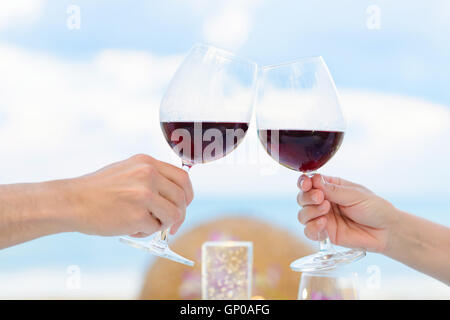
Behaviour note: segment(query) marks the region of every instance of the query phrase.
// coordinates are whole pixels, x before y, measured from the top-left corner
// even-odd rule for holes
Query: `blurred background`
[[[321,169],[324,174],[338,175],[365,185],[391,201],[399,208],[445,225],[450,226],[450,58],[450,19],[450,1],[434,0],[420,2],[379,0],[305,1],[243,0],[168,0],[164,1],[74,0],[16,0],[0,2],[0,183],[29,182],[78,176],[138,153],[146,153],[176,165],[180,162],[165,141],[159,125],[158,108],[165,87],[186,53],[195,42],[205,42],[233,51],[262,65],[274,64],[306,56],[323,55],[340,91],[348,128],[342,147],[332,161]],[[121,244],[115,239],[72,234],[60,234],[47,237],[0,251],[0,298],[135,298],[139,296],[147,269],[155,260],[146,253]],[[188,210],[188,217],[180,232],[180,236],[197,226],[230,215],[251,217],[286,230],[306,244],[315,245],[304,238],[302,226],[297,222],[296,185],[298,174],[283,168],[267,156],[257,140],[254,128],[238,149],[222,160],[193,168],[191,172],[196,198]],[[359,274],[362,298],[450,298],[450,287],[387,258],[369,252],[367,257],[352,266]]]

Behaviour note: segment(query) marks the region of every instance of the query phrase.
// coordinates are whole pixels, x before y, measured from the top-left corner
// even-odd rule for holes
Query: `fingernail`
[[[323,176],[321,176],[321,180],[323,185],[327,184],[327,183]]]
[[[304,179],[302,178],[301,177],[299,183],[300,189],[304,189],[303,188]]]

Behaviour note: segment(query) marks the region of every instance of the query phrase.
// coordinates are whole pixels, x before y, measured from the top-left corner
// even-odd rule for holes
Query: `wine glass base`
[[[320,251],[314,254],[303,257],[292,262],[290,266],[293,271],[302,272],[312,272],[317,271],[330,270],[338,267],[358,260],[364,257],[367,253],[363,250],[352,249],[344,251],[332,251],[324,252]]]
[[[179,255],[171,250],[167,243],[161,240],[154,239],[150,241],[146,242],[129,239],[130,238],[120,237],[119,240],[123,243],[127,244],[133,247],[149,252],[154,255],[174,261],[188,266],[193,266],[194,262]]]

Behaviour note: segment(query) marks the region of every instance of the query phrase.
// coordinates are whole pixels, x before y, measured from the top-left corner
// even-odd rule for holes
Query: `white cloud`
[[[202,14],[204,18],[203,27],[203,37],[206,42],[222,47],[235,50],[244,44],[247,40],[251,31],[251,11],[259,4],[260,0],[232,0],[215,2],[213,7],[210,2],[199,0],[191,0],[190,3],[195,11]]]
[[[250,18],[248,12],[234,8],[226,8],[224,11],[207,19],[204,24],[203,28],[203,32],[206,42],[216,44],[228,48],[235,48],[244,44],[248,37],[250,29]]]
[[[100,74],[104,75],[106,80],[110,81],[110,84],[135,92],[141,91],[145,93],[147,90],[158,91],[162,89],[164,85],[168,83],[175,70],[174,68],[180,63],[180,56],[173,56],[165,58],[156,57],[146,52],[140,51],[106,50],[98,54],[94,62],[96,67]]]
[[[342,95],[342,101],[348,122],[348,129],[344,143],[334,162],[330,163],[329,169],[335,174],[343,175],[371,186],[377,191],[389,194],[408,196],[409,195],[450,195],[448,182],[450,177],[450,169],[448,165],[450,158],[450,150],[448,140],[450,136],[450,111],[448,107],[409,97],[366,92],[344,91]]]
[[[0,133],[2,165],[9,169],[2,172],[2,181],[35,180],[78,174],[135,152],[148,152],[152,153],[152,149],[160,149],[164,142],[158,125],[158,109],[163,89],[181,61],[179,56],[159,57],[144,52],[116,51],[102,51],[91,61],[83,63],[72,63],[43,54],[30,52],[9,46],[0,46],[0,99],[0,116],[4,118],[0,123]]]
[[[8,26],[26,24],[33,22],[40,14],[43,6],[46,0],[15,0],[13,1],[0,1],[0,29]]]
[[[3,76],[0,80],[0,148],[2,170],[0,183],[48,179],[82,174],[138,152],[146,152],[178,166],[179,160],[165,142],[159,126],[158,107],[165,87],[181,61],[180,56],[162,57],[139,51],[108,50],[101,52],[92,60],[81,63],[62,60],[51,56],[26,51],[22,49],[0,45],[0,72]],[[450,150],[448,141],[450,137],[450,111],[448,107],[408,97],[347,90],[341,90],[342,103],[348,124],[348,128],[341,151],[320,171],[330,174],[339,175],[362,183],[387,196],[406,196],[449,195],[450,167]],[[267,156],[260,146],[253,121],[248,136],[237,150],[221,161],[194,167],[191,174],[197,194],[249,194],[292,195],[296,193],[295,182],[298,174],[280,166]]]

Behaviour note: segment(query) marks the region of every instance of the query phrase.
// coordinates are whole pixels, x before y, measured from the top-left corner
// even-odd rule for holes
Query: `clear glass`
[[[298,300],[359,300],[358,279],[357,274],[353,272],[341,271],[336,271],[311,272],[302,273],[298,294]]]
[[[197,44],[191,50],[173,77],[162,99],[160,107],[160,123],[167,142],[182,160],[182,166],[187,172],[195,164],[207,162],[221,158],[236,148],[239,143],[244,137],[251,119],[256,86],[257,65],[253,62],[236,56],[232,53],[209,45]],[[191,266],[195,263],[171,251],[168,244],[168,231],[164,230],[155,234],[149,242],[144,242],[122,237],[121,241],[138,248],[146,250],[158,256]]]
[[[204,243],[202,247],[202,300],[248,300],[251,298],[252,278],[253,246],[252,242],[232,241],[214,241]]]
[[[339,148],[345,133],[345,121],[340,106],[338,94],[332,77],[322,57],[311,57],[292,62],[274,66],[263,67],[260,73],[256,109],[258,133],[261,142],[271,157],[282,165],[293,170],[299,171],[311,176],[332,157]],[[365,252],[361,250],[352,250],[338,251],[332,246],[326,231],[318,237],[325,240],[320,241],[320,250],[315,254],[298,259],[291,264],[291,268],[296,271],[315,271],[335,268],[336,266],[354,261],[364,256]]]

